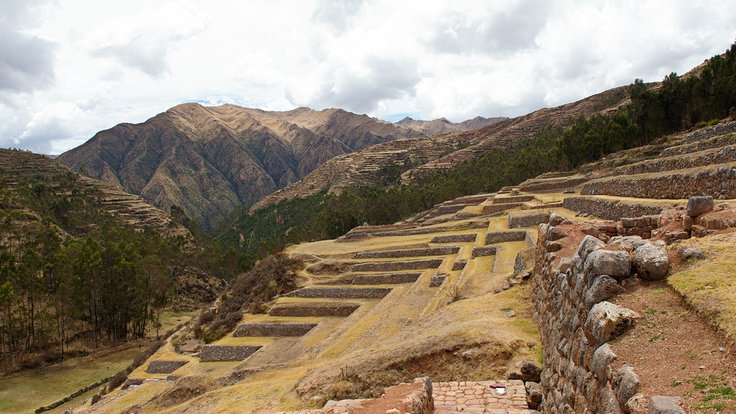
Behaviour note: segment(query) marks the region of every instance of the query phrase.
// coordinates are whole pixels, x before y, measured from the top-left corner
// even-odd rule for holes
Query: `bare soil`
[[[633,366],[641,381],[641,391],[647,395],[660,395],[679,396],[683,398],[683,406],[688,413],[736,413],[736,356],[726,340],[713,329],[706,321],[690,310],[681,297],[663,282],[642,283],[616,298],[615,302],[639,313],[641,318],[630,332],[612,342],[613,349],[618,356],[615,369],[627,363]]]

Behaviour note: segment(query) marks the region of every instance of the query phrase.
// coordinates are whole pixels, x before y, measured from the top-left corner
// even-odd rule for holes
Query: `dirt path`
[[[718,334],[700,317],[689,310],[680,296],[664,283],[641,284],[616,298],[616,303],[640,313],[641,318],[628,334],[612,342],[613,349],[618,356],[615,369],[626,363],[632,365],[640,378],[643,394],[682,396],[685,409],[690,413],[736,413],[736,357],[724,339]]]

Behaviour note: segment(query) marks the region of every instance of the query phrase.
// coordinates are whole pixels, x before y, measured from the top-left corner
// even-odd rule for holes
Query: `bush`
[[[199,318],[201,330],[200,336],[206,343],[219,339],[234,328],[242,318],[243,312],[257,313],[262,311],[265,303],[269,302],[274,296],[286,293],[296,288],[296,272],[305,266],[300,259],[293,259],[282,253],[267,257],[260,261],[249,271],[239,276],[234,282],[230,290],[221,296],[221,300],[217,313],[210,311],[203,312]]]

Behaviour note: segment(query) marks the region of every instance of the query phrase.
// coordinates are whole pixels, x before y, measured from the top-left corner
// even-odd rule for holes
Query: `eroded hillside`
[[[327,160],[371,145],[406,137],[413,138],[425,137],[421,133],[372,118],[336,109],[317,111],[301,108],[285,112],[271,112],[228,105],[205,107],[194,103],[179,105],[140,124],[122,124],[97,134],[84,145],[60,155],[59,161],[94,178],[116,185],[128,192],[139,195],[164,210],[176,205],[206,229],[211,229],[238,207],[252,204],[262,197],[303,177]]]
[[[529,139],[546,130],[566,128],[582,117],[588,117],[594,114],[611,112],[629,100],[625,86],[606,91],[579,101],[553,108],[545,108],[524,116],[499,121],[478,129],[436,136],[429,139],[396,141],[366,148],[348,156],[338,157],[325,163],[301,180],[265,197],[253,206],[252,210],[261,209],[288,199],[308,196],[324,190],[330,192],[339,191],[343,188],[365,185],[381,178],[381,174],[388,169],[398,165],[402,171],[401,179],[406,184],[430,171],[454,168],[464,161],[477,158],[494,148],[507,148],[516,143]]]

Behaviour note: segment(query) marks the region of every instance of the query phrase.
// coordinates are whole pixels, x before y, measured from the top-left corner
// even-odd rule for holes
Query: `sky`
[[[271,110],[287,110],[304,105],[316,109],[337,107],[394,122],[407,115],[417,119],[447,118],[455,122],[478,116],[518,116],[540,108],[560,105],[639,79],[658,81],[671,72],[684,73],[707,58],[725,51],[736,39],[736,8],[733,1],[627,0],[598,1],[466,0],[441,1],[423,0],[167,0],[0,0],[0,145],[55,155],[85,142],[97,132],[123,122],[141,122],[182,102],[199,102],[206,105],[228,103]]]

